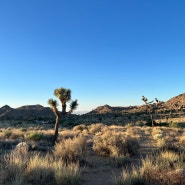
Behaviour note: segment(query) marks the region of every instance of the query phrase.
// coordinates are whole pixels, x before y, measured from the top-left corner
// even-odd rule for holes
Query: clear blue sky
[[[72,91],[72,99],[78,99],[79,103],[78,111],[89,111],[100,105],[108,104],[112,106],[121,106],[138,105],[142,104],[141,97],[144,94],[150,101],[156,97],[161,100],[165,101],[172,97],[185,92],[185,0],[174,1],[170,0],[54,0],[7,0],[5,1],[0,1],[0,107],[7,104],[13,107],[18,107],[22,105],[40,104],[46,107],[48,98],[55,98],[53,94],[54,89],[60,87],[70,88]]]

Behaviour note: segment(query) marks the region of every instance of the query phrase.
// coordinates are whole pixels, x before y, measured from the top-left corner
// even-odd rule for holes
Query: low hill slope
[[[166,101],[165,105],[168,107],[177,108],[183,108],[181,107],[185,108],[185,93],[181,94],[172,98],[167,101]]]
[[[53,113],[49,107],[44,107],[40,105],[26,105],[28,106],[23,106],[15,109],[11,108],[8,106],[4,106],[1,108],[0,109],[0,117],[3,118],[18,119],[35,118],[52,118],[54,117]]]

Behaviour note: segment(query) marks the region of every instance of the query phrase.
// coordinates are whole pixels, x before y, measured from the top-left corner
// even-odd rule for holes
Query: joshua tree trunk
[[[62,103],[62,114],[65,115],[66,113],[66,103],[64,103],[66,102]]]
[[[55,128],[54,126],[55,131],[53,141],[53,143],[54,145],[58,137],[58,133],[59,123],[59,117],[58,116],[56,117]]]
[[[53,140],[53,144],[55,145],[56,140],[57,142],[58,135],[59,121],[60,119],[59,118],[61,117],[58,111],[55,109],[54,112],[56,118],[54,130],[55,130]]]
[[[154,122],[153,115],[154,114],[150,113],[151,123],[152,121],[152,128],[154,126]]]

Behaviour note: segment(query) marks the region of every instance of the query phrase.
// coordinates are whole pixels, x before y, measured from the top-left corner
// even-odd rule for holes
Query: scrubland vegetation
[[[68,113],[66,110],[67,103],[71,101],[71,89],[60,88],[54,90],[54,94],[60,101],[62,108],[62,113],[57,108],[58,104],[56,100],[49,99],[48,102],[55,116],[55,124],[39,124],[24,123],[21,121],[14,123],[4,121],[0,123],[0,185],[84,185],[154,185],[181,185],[185,184],[185,130],[182,124],[173,121],[169,116],[169,111],[172,113],[173,109],[166,112],[166,104],[158,100],[149,102],[143,95],[142,99],[145,103],[145,106],[128,108],[123,112],[118,113],[121,109],[117,107],[118,112],[111,114],[112,108],[107,105],[101,108],[100,113],[103,109],[104,114],[90,114],[85,118],[97,119],[102,123],[89,123],[87,119],[84,124],[71,123],[64,128],[64,123],[66,116],[71,114],[78,106],[77,100],[71,102]],[[180,115],[182,121],[184,110]],[[107,118],[111,124],[106,125]],[[116,121],[114,126],[111,121]],[[164,122],[163,119],[169,122]]]
[[[11,124],[5,125],[5,122],[0,129],[0,184],[5,185],[30,185],[32,184],[55,185],[102,184],[123,185],[145,184],[168,185],[185,184],[185,132],[184,128],[162,127],[135,126],[128,124],[125,126],[112,125],[108,126],[104,124],[99,123],[88,125],[82,124],[69,128],[59,128],[59,134],[57,142],[54,147],[52,138],[54,132],[50,125],[43,125],[42,127],[25,124],[21,128],[17,127],[12,127]],[[21,142],[28,144],[26,146],[23,143],[21,149],[15,146]],[[103,179],[98,181],[98,177]]]

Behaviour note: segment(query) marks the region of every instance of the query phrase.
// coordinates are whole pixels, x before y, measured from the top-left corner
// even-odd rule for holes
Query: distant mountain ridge
[[[140,106],[133,106],[123,107],[119,106],[115,107],[112,107],[106,104],[107,105],[97,107],[97,108],[88,113],[89,114],[101,114],[114,113],[112,114],[121,113],[125,113],[125,111],[130,111],[128,110],[134,109]]]
[[[38,105],[30,105],[22,106],[18,108],[11,108],[10,106],[6,105],[0,108],[0,119],[17,119],[36,118],[49,118],[53,119],[54,117],[54,115],[52,111],[49,107],[43,107],[42,105],[36,104]],[[106,114],[122,114],[129,113],[133,114],[139,112],[141,112],[146,109],[144,105],[138,106],[134,106],[122,107],[120,106],[116,107],[112,107],[106,104],[107,105],[101,106],[99,106],[93,110],[82,115],[80,116],[84,118],[90,118],[87,116],[91,115]],[[185,93],[184,93],[177,96],[172,97],[172,98],[165,102],[164,101],[164,106],[168,108],[173,107],[181,107],[185,108]]]
[[[143,105],[137,106],[121,107],[122,106],[116,107],[112,107],[108,105],[107,104],[103,106],[99,106],[95,109],[88,113],[86,114],[100,114],[115,113],[123,114],[127,112],[139,112],[145,109],[144,102]],[[185,93],[184,93],[177,96],[172,97],[172,98],[165,102],[163,102],[163,107],[164,105],[167,109],[181,107],[181,108],[184,107],[185,109]]]

